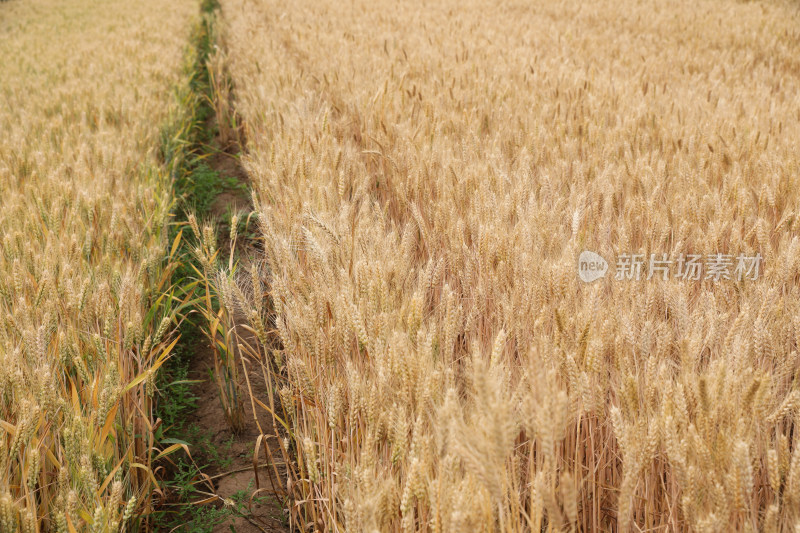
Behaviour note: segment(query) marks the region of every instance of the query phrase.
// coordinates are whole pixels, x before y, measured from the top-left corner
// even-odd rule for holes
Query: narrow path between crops
[[[188,307],[182,311],[182,336],[175,360],[162,379],[160,417],[166,421],[165,444],[187,443],[192,457],[180,457],[163,465],[165,480],[156,528],[158,532],[216,533],[289,532],[285,481],[287,476],[271,415],[266,412],[253,413],[254,402],[268,397],[260,361],[248,361],[246,356],[235,358],[240,369],[239,386],[243,421],[237,432],[231,429],[214,373],[217,354],[208,336],[206,318],[218,310],[198,307],[216,305],[213,299],[203,300],[196,276],[203,270],[194,254],[189,220],[196,216],[202,226],[207,222],[217,229],[219,256],[239,261],[239,269],[248,269],[252,260],[260,255],[247,177],[239,162],[243,143],[231,111],[234,103],[232,87],[225,73],[224,58],[216,52],[216,20],[220,6],[215,0],[202,0],[202,19],[194,38],[197,55],[194,61],[190,93],[183,102],[191,116],[191,126],[181,131],[188,155],[180,164],[175,186],[181,200],[176,215],[176,228],[183,228],[181,247],[183,262],[176,276]],[[243,319],[234,316],[231,325],[240,343],[250,343]],[[239,236],[231,241],[231,228],[235,224]]]
[[[235,498],[245,495],[248,512],[246,516],[233,516],[214,526],[213,533],[234,531],[238,533],[288,531],[283,488],[286,476],[271,417],[257,412],[259,423],[255,420],[252,404],[248,395],[248,381],[242,376],[239,385],[243,394],[244,428],[236,434],[229,427],[213,377],[215,352],[207,339],[199,339],[194,343],[188,376],[189,380],[203,380],[193,389],[197,399],[197,409],[187,417],[187,425],[196,427],[206,440],[203,450],[208,453],[209,445],[219,453],[216,461],[205,461],[210,465],[202,471],[210,480],[218,497],[233,505]],[[210,207],[208,216],[219,223],[219,247],[223,257],[227,257],[231,247],[229,222],[233,213],[245,218],[253,209],[245,187],[229,187],[217,195]],[[210,145],[219,149],[206,159],[208,166],[228,184],[248,185],[247,177],[238,161],[239,145],[226,143],[218,134]],[[241,269],[248,270],[248,261],[258,253],[257,241],[246,238],[237,240],[235,253]],[[267,392],[258,362],[253,361],[249,368],[249,389],[256,398],[267,398]],[[215,117],[211,116],[205,123],[206,131],[219,131]],[[262,432],[261,449],[255,450]],[[212,458],[194,457],[196,462]],[[264,442],[270,449],[265,451]]]

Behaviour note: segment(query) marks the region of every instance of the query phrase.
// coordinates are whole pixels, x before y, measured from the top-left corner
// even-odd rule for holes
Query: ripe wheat
[[[284,451],[297,462],[288,482],[296,524],[327,531],[789,530],[800,523],[800,443],[797,436],[800,333],[800,188],[800,20],[795,3],[702,1],[496,2],[441,0],[426,2],[299,0],[294,2],[223,0],[224,49],[247,142],[243,163],[251,179],[265,245],[259,274],[242,273],[238,303],[254,331],[275,331],[258,349],[276,413],[289,430]],[[765,268],[757,281],[613,280],[584,284],[576,276],[576,258],[584,248],[611,259],[618,254],[762,254]]]
[[[0,4],[0,313],[0,532],[131,531],[133,516],[149,510],[153,483],[153,374],[167,355],[171,332],[169,312],[160,296],[170,278],[165,270],[166,222],[172,203],[170,179],[158,153],[162,130],[176,111],[172,88],[185,82],[183,60],[197,6],[195,2],[60,0],[28,0]]]

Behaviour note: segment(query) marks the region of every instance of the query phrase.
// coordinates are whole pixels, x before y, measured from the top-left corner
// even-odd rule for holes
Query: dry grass
[[[172,201],[169,176],[158,155],[161,130],[176,110],[172,88],[185,82],[183,64],[191,23],[199,8],[196,2],[61,0],[30,0],[0,4],[0,291],[0,531],[130,531],[136,522],[129,519],[149,510],[154,483],[153,374],[170,351],[169,301],[160,297],[169,282],[165,224]]]
[[[734,1],[499,3],[445,0],[424,3],[224,0],[225,48],[248,144],[244,164],[251,178],[265,243],[262,272],[241,274],[238,307],[256,331],[274,330],[279,341],[248,349],[265,367],[265,378],[282,402],[261,398],[289,428],[283,446],[298,462],[289,482],[295,524],[323,531],[789,530],[800,524],[800,442],[797,435],[800,357],[800,175],[800,20],[795,3]],[[765,269],[757,281],[604,280],[586,285],[576,278],[576,257],[586,248],[613,260],[619,254],[762,254]]]

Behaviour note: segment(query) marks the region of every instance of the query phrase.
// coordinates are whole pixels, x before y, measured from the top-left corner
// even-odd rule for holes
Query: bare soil
[[[257,492],[258,501],[250,505],[251,517],[233,517],[214,527],[214,533],[229,533],[232,527],[237,533],[289,531],[285,517],[283,489],[286,475],[285,465],[277,463],[278,477],[275,473],[272,465],[266,465],[264,450],[255,450],[260,433],[254,418],[249,398],[243,398],[245,417],[245,427],[239,432],[234,434],[227,423],[216,386],[210,376],[214,368],[214,353],[208,342],[201,342],[198,346],[190,365],[189,379],[205,380],[195,388],[198,407],[187,419],[188,426],[194,424],[209,438],[211,445],[232,462],[223,469],[214,463],[203,472],[210,477],[217,495],[224,501],[240,491]],[[277,462],[281,455],[275,440],[276,436],[269,414],[257,413],[268,446]],[[253,368],[249,375],[253,394],[266,399],[267,393],[262,376]],[[258,482],[256,482],[253,461],[254,453],[258,460]],[[242,392],[247,396],[247,387],[242,379]],[[203,458],[194,457],[196,462],[201,462]]]

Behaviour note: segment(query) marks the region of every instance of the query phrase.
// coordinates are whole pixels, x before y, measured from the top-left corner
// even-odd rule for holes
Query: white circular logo
[[[595,252],[587,251],[583,251],[580,255],[578,261],[578,274],[581,280],[588,283],[600,278],[604,277],[608,269],[608,264],[604,258]]]

